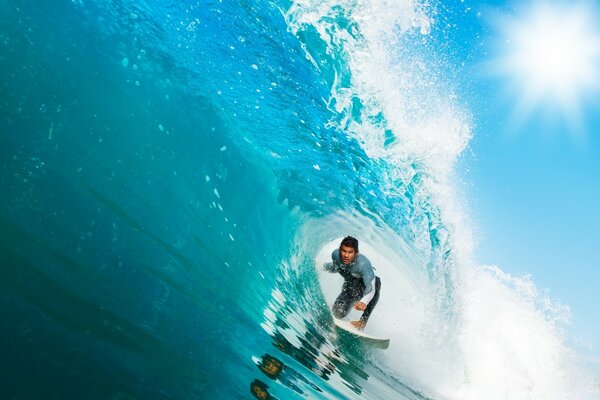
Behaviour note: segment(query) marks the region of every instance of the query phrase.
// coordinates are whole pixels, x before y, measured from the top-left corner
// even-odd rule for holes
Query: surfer
[[[356,329],[364,329],[370,316],[378,301],[379,297],[381,284],[379,277],[375,276],[374,269],[367,257],[359,253],[358,244],[358,239],[347,235],[342,241],[339,248],[332,252],[332,262],[324,263],[324,269],[329,272],[333,273],[338,272],[344,279],[344,283],[340,294],[335,301],[332,310],[335,317],[339,319],[346,317],[353,303],[355,309],[363,312],[360,320],[350,322]]]

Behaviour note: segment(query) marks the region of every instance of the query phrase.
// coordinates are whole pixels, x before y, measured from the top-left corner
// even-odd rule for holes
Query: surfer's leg
[[[363,283],[359,280],[353,280],[346,280],[343,285],[342,291],[335,301],[332,308],[333,313],[336,318],[341,318],[345,317],[348,313],[352,305],[361,297],[362,291],[360,285],[357,285],[357,283]]]
[[[334,303],[332,309],[333,313],[336,318],[340,319],[344,317],[348,314],[350,307],[352,303],[350,299],[346,296],[343,291],[338,297]]]
[[[367,322],[370,316],[378,301],[380,294],[381,282],[379,277],[376,277],[375,292],[374,296],[367,306],[360,319],[360,321],[361,321],[366,325]]]

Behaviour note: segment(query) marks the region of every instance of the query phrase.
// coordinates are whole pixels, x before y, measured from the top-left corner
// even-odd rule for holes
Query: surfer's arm
[[[368,286],[364,277],[363,278],[363,282],[365,282],[365,294],[361,300],[359,301],[363,303],[363,304],[368,305],[373,298],[375,294],[375,278],[374,274],[372,280],[370,280]]]
[[[328,262],[323,264],[323,269],[328,272],[335,273],[333,272],[337,272],[337,266],[332,262]]]
[[[375,294],[375,285],[376,277],[373,269],[369,261],[365,259],[365,261],[361,267],[361,271],[363,282],[365,287],[363,296],[360,300],[360,302],[366,305],[372,300]]]
[[[339,264],[340,264],[339,249],[338,251],[337,249],[333,251],[331,256],[332,260],[332,261],[328,262],[323,265],[324,270],[325,270],[332,273],[338,272]]]

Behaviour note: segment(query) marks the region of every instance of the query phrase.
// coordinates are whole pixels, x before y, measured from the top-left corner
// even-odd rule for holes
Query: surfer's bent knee
[[[334,305],[334,306],[332,309],[332,311],[335,317],[339,319],[340,319],[346,316],[347,312],[342,308],[344,307],[339,307]]]

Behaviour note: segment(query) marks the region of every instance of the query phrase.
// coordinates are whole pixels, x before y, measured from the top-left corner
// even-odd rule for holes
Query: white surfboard
[[[381,338],[367,334],[364,332],[356,328],[348,321],[340,319],[333,317],[334,323],[336,327],[355,336],[368,343],[382,349],[386,349],[389,347],[390,339],[388,338]]]
[[[349,334],[369,345],[384,349],[389,347],[390,320],[381,313],[382,307],[385,303],[385,291],[381,296],[378,304],[370,318],[365,331],[354,328],[348,320],[358,320],[362,314],[362,311],[358,311],[351,307],[347,316],[342,319],[337,319],[331,311],[334,303],[341,290],[343,283],[343,278],[337,273],[331,273],[324,270],[321,266],[326,262],[331,261],[331,251],[338,245],[343,238],[339,238],[323,246],[315,260],[315,264],[320,285],[326,303],[336,327],[341,332]],[[363,242],[361,245],[367,252],[367,256],[379,266],[383,264],[384,260],[378,258],[378,252]]]

